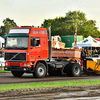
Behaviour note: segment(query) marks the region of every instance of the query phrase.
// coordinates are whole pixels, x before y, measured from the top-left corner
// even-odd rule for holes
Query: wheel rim
[[[41,77],[44,73],[44,69],[41,67],[39,67],[38,69],[38,73]]]
[[[79,75],[80,71],[79,67],[75,66],[74,69],[74,71],[77,75],[78,73]]]

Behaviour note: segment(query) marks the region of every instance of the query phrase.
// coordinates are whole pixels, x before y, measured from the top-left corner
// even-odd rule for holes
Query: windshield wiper
[[[11,49],[16,49],[14,50],[18,49],[16,50],[20,49],[20,47],[14,46],[12,46]]]
[[[12,47],[8,46],[6,47],[4,48],[6,49],[14,49]]]
[[[11,47],[15,48],[19,48],[20,47],[14,46]]]
[[[20,47],[20,49],[24,50],[25,48],[25,50],[29,48],[27,47]]]
[[[25,50],[29,48],[27,47],[21,47],[11,46],[13,47],[8,46],[4,49],[18,49],[16,50],[20,49],[18,50],[24,50],[25,48]]]

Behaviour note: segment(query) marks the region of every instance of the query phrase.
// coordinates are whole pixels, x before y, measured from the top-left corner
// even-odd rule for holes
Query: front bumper
[[[4,70],[7,71],[18,71],[29,72],[33,71],[32,68],[28,67],[17,67],[14,66],[10,67],[4,67]]]

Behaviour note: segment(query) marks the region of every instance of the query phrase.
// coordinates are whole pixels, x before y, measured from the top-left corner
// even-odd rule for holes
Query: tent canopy
[[[100,47],[100,42],[96,40],[90,36],[88,36],[88,37],[81,41],[77,42],[76,41],[76,46],[79,47]],[[74,43],[72,43],[72,46],[74,46]]]

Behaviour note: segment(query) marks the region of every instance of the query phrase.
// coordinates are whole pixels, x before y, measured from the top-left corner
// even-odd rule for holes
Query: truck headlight
[[[5,65],[8,66],[8,63],[6,61]]]
[[[24,66],[27,66],[26,62],[25,64],[24,62]]]

